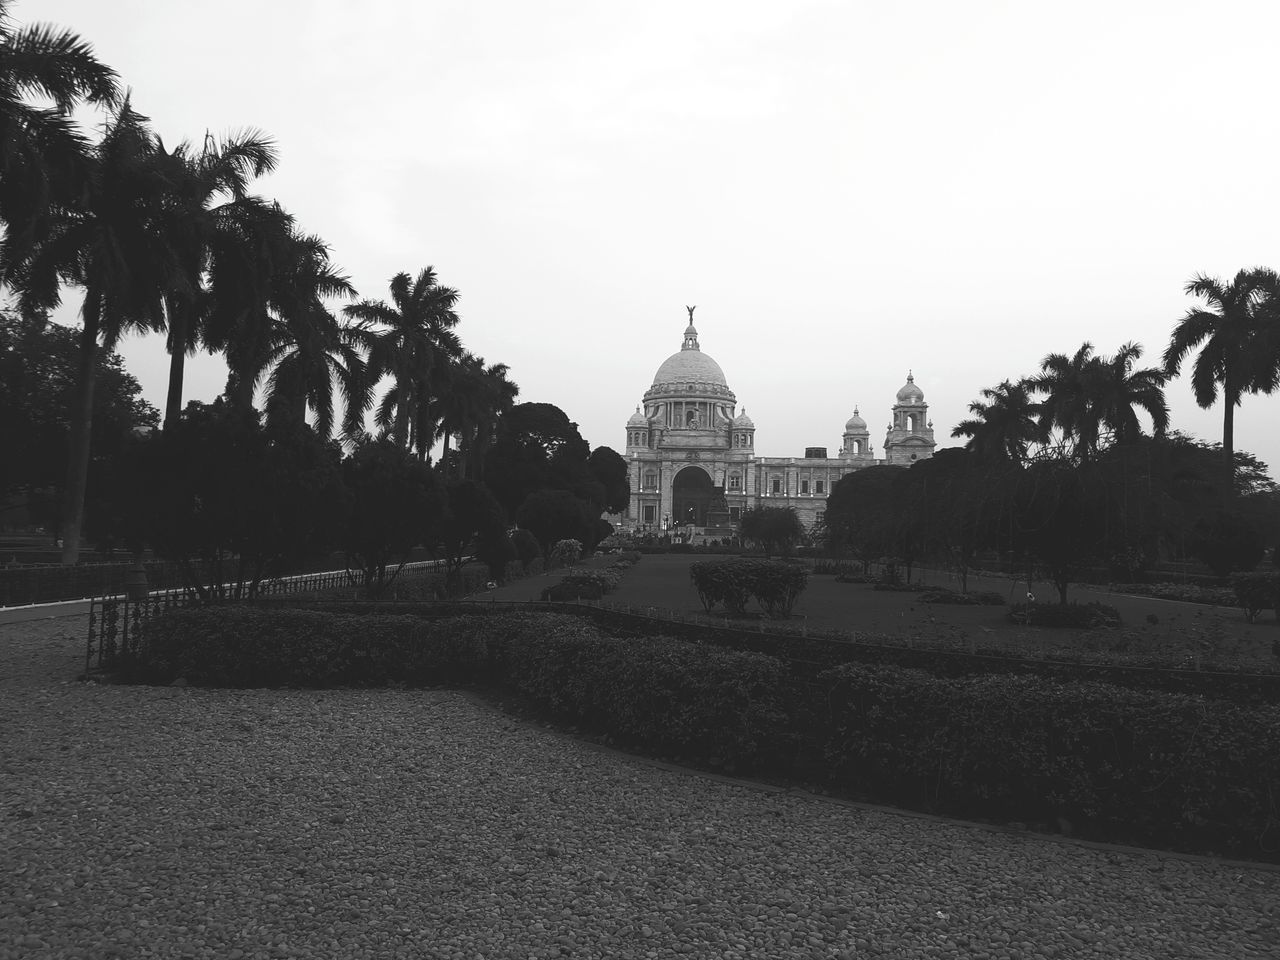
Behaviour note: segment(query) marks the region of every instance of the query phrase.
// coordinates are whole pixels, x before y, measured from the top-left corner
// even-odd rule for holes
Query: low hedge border
[[[804,772],[834,788],[885,801],[964,816],[1031,821],[1065,818],[1087,835],[1279,860],[1280,854],[1263,841],[1280,827],[1280,753],[1280,705],[1232,704],[1199,697],[1024,675],[938,676],[922,669],[847,663],[802,682],[778,658],[662,637],[618,639],[580,617],[524,613],[425,620],[411,616],[342,614],[303,609],[220,606],[177,610],[147,623],[130,678],[162,683],[181,677],[194,684],[322,686],[402,683],[506,686],[558,716],[649,752],[759,775],[792,776],[801,757],[820,755],[827,763]]]

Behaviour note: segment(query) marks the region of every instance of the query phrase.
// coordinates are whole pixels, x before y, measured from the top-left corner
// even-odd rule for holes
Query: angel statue
[[[696,309],[696,305],[692,306],[686,305],[686,309],[689,315],[689,323],[692,324],[693,322],[693,314]]]

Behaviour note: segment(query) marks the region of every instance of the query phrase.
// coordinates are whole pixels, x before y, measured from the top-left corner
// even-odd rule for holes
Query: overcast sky
[[[509,365],[523,399],[561,405],[591,444],[625,448],[625,424],[663,359],[679,348],[687,304],[696,306],[700,340],[756,423],[758,453],[800,457],[806,445],[838,448],[844,420],[860,406],[879,454],[894,394],[913,368],[943,446],[981,388],[1034,372],[1047,352],[1072,353],[1087,339],[1105,354],[1134,339],[1154,365],[1190,301],[1181,288],[1197,272],[1228,278],[1243,266],[1280,266],[1275,108],[1280,5],[1273,2],[745,2],[432,2],[428,0],[18,0],[10,11],[18,22],[47,21],[79,31],[122,76],[166,143],[255,126],[277,138],[282,165],[260,188],[326,240],[363,297],[385,298],[391,275],[429,265],[461,292],[459,332],[472,351]],[[1237,415],[1237,443],[1280,470],[1280,397],[1247,397]],[[1168,389],[1176,428],[1220,441],[1222,409],[1198,410],[1186,374]],[[166,371],[161,338],[126,342],[123,352],[153,403],[162,404]],[[187,399],[210,399],[223,388],[225,369],[206,357],[189,366]]]

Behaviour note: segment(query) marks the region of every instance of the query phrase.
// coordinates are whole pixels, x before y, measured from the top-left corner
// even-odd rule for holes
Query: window
[[[729,488],[732,490],[739,490],[741,487],[741,477],[735,473],[729,476]]]
[[[643,480],[643,488],[647,490],[652,490],[657,489],[657,474],[653,472],[645,472]]]
[[[741,507],[734,506],[729,508],[730,519],[735,522],[741,520]]]
[[[819,510],[816,514],[816,523],[820,524],[824,522],[825,516],[825,512]]]
[[[824,494],[825,490],[825,482],[822,480],[815,480],[815,494]]]
[[[643,509],[643,513],[644,523],[648,524],[652,524],[656,522],[656,505],[646,505]]]
[[[809,494],[809,480],[804,479],[800,481],[800,494]]]
[[[778,478],[772,478],[772,494],[781,494],[781,480]]]

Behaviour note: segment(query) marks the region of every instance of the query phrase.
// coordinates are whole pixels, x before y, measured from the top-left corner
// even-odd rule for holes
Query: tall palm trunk
[[[187,349],[187,334],[188,324],[185,310],[180,308],[170,311],[169,322],[169,331],[170,367],[163,425],[163,431],[169,434],[180,419],[185,369],[185,360]]]
[[[79,560],[80,544],[89,461],[96,368],[97,344],[100,323],[97,307],[90,307],[87,296],[81,340],[76,395],[72,411],[67,477],[64,490],[61,529],[62,542],[61,563],[74,566]]]
[[[1224,385],[1224,415],[1223,438],[1224,472],[1223,509],[1230,509],[1234,499],[1234,398],[1230,391],[1230,385]]]

